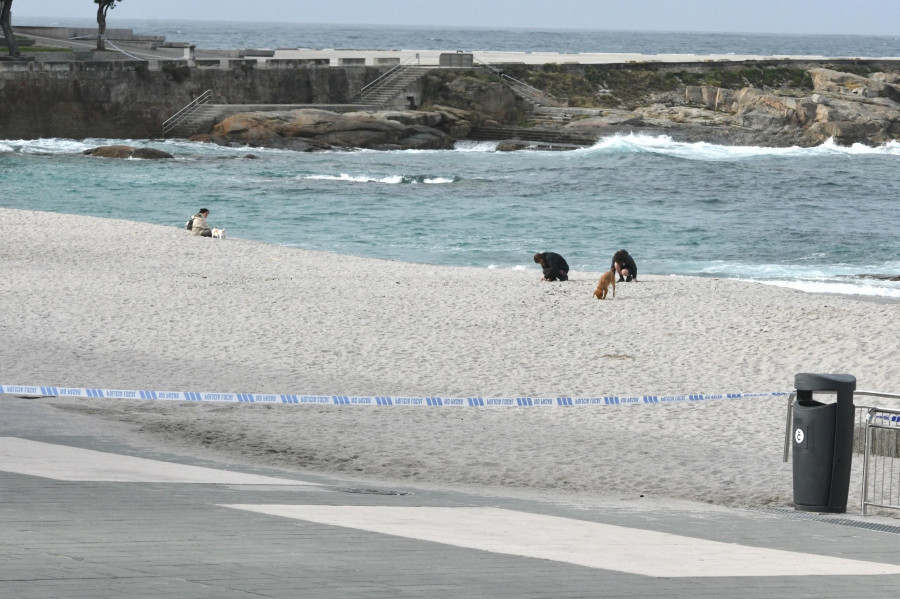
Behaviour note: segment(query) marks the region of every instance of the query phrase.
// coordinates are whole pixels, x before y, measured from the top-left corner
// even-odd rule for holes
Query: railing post
[[[861,501],[861,509],[862,515],[867,515],[868,484],[869,462],[869,453],[871,441],[870,436],[873,430],[870,426],[870,421],[876,408],[869,408],[866,419],[864,450]]]
[[[893,504],[893,491],[894,469],[896,462],[897,435],[900,434],[900,428],[894,424],[900,416],[900,409],[896,409],[876,406],[867,408],[863,454],[863,464],[861,498],[861,515],[868,515],[868,505],[889,509],[900,509],[900,505]],[[884,430],[884,435],[892,435],[892,449],[882,448],[885,453],[885,460],[890,457],[890,464],[885,463],[881,466],[882,484],[881,493],[876,500],[874,494],[875,488],[874,484],[877,480],[879,467],[877,460],[872,460],[880,448],[875,446],[875,429]],[[866,391],[857,391],[855,395],[900,399],[900,394]],[[889,487],[890,496],[885,501],[884,492],[884,468],[888,468],[892,483]],[[873,493],[870,494],[869,476],[877,477],[872,486]],[[879,420],[887,420],[889,424],[881,424]]]
[[[796,396],[796,392],[792,392],[788,397],[787,412],[787,416],[785,430],[785,439],[783,455],[783,461],[785,464],[788,460],[792,436],[791,432],[792,426],[792,419],[793,401]]]

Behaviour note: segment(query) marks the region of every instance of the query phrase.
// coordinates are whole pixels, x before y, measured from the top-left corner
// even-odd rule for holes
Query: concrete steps
[[[398,68],[393,72],[386,75],[382,80],[378,81],[368,89],[364,89],[353,101],[363,104],[373,104],[382,107],[407,107],[406,98],[397,98],[404,92],[427,73],[436,67],[430,66],[423,66],[411,65]]]
[[[217,121],[220,105],[208,104],[195,107],[180,123],[166,133],[168,137],[189,137],[195,134],[209,131]]]

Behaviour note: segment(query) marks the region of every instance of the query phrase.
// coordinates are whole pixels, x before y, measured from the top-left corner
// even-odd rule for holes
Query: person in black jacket
[[[547,281],[564,281],[568,280],[568,276],[569,266],[563,257],[556,253],[550,252],[534,253],[534,262],[541,265],[543,272],[542,280]]]
[[[637,281],[637,268],[633,259],[626,250],[622,249],[614,254],[612,262],[611,269],[615,270],[619,277],[617,282],[627,281],[628,282]]]

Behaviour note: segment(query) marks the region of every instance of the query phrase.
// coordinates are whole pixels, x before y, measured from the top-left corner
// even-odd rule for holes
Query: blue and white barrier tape
[[[721,399],[739,399],[787,395],[791,392],[783,392],[669,395],[611,396],[588,398],[559,397],[555,398],[533,398],[529,397],[497,398],[468,397],[464,398],[368,396],[337,396],[243,393],[222,393],[81,388],[26,385],[0,385],[0,394],[95,398],[175,401],[319,405],[465,407],[526,407],[631,405],[688,402]]]

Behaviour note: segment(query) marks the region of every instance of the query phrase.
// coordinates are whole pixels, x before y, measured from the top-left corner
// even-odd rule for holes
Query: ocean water
[[[211,209],[210,224],[227,228],[230,236],[317,250],[422,263],[510,269],[537,269],[530,256],[545,249],[562,253],[575,269],[597,271],[608,268],[614,250],[628,248],[642,273],[738,278],[814,291],[900,298],[900,283],[859,278],[859,273],[900,275],[900,178],[900,143],[877,147],[758,148],[678,143],[664,137],[626,136],[606,138],[591,148],[568,152],[496,152],[492,144],[463,143],[449,151],[347,152],[298,153],[277,150],[225,148],[181,141],[115,140],[0,140],[0,206],[136,220],[178,227],[202,205]],[[166,35],[170,41],[191,41],[205,48],[277,47],[454,49],[580,52],[814,54],[837,56],[900,56],[900,37],[529,30],[472,28],[457,29],[180,21],[118,21],[113,14],[108,26],[133,28],[137,33]],[[80,156],[81,150],[114,142],[162,148],[177,156],[174,161],[108,160]],[[59,21],[16,18],[16,23],[92,26],[92,19]]]
[[[840,147],[830,143],[814,148],[732,147],[674,142],[667,137],[631,136],[606,137],[593,147],[569,152],[496,152],[491,143],[461,143],[452,151],[355,151],[304,153],[265,149],[227,148],[183,141],[109,140],[61,140],[0,141],[0,206],[127,219],[179,227],[201,206],[211,209],[210,225],[226,228],[230,236],[317,250],[422,263],[508,269],[534,269],[533,252],[549,250],[563,254],[574,269],[596,271],[608,268],[612,254],[622,247],[632,252],[641,273],[740,278],[812,291],[900,297],[900,283],[857,278],[860,273],[900,274],[900,180],[900,145]],[[81,156],[81,150],[114,142],[161,148],[177,156],[173,161],[111,160]]]
[[[339,25],[296,23],[269,23],[167,20],[137,20],[119,19],[111,12],[108,18],[109,28],[130,28],[141,34],[165,35],[168,41],[189,42],[206,49],[269,48],[443,50],[533,52],[639,53],[652,54],[674,53],[707,54],[806,55],[856,57],[900,57],[900,36],[820,35],[781,35],[762,33],[609,31],[472,27],[468,28],[415,27],[363,25]],[[13,24],[95,27],[97,22],[90,18],[66,20],[15,16]]]

